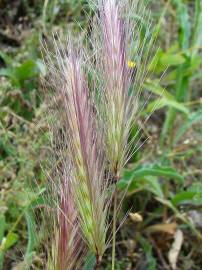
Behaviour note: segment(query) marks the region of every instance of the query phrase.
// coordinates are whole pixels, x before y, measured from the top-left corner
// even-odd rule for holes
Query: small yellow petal
[[[136,66],[135,62],[131,61],[128,61],[127,64],[129,68],[134,68]]]

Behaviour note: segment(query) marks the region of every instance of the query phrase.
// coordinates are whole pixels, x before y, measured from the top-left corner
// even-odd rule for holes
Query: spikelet
[[[73,195],[71,189],[70,182],[71,176],[69,169],[67,172],[68,164],[64,164],[66,169],[61,174],[59,169],[57,172],[57,179],[59,176],[59,182],[52,182],[51,204],[53,205],[53,210],[50,216],[48,216],[52,218],[52,229],[49,225],[50,230],[51,246],[51,252],[49,252],[48,257],[47,270],[72,270],[79,269],[82,262],[83,256],[85,256],[85,248],[83,244],[78,223],[77,212],[75,207]],[[51,222],[50,218],[47,219]]]
[[[151,44],[145,45],[148,40],[148,33],[150,29],[149,17],[144,6],[140,5],[139,1],[127,1],[105,0],[107,1],[100,0],[98,3],[99,15],[94,26],[94,34],[92,42],[96,56],[97,74],[99,74],[101,102],[97,105],[100,113],[101,124],[105,132],[105,148],[107,157],[110,165],[110,169],[117,178],[119,178],[121,170],[134,150],[131,147],[134,142],[129,140],[131,131],[134,125],[137,124],[138,108],[138,102],[147,72],[146,66],[147,62],[147,55],[143,60],[143,55],[147,54]],[[142,38],[143,21],[146,21],[146,31]],[[131,16],[136,17],[137,20],[131,19]],[[133,62],[133,68],[130,67]]]
[[[81,52],[77,51],[69,44],[64,50],[61,44],[55,41],[55,60],[57,61],[56,65],[48,53],[47,64],[50,73],[49,80],[49,84],[53,89],[51,99],[55,101],[57,107],[55,119],[53,126],[56,120],[58,122],[62,133],[63,143],[66,147],[66,150],[59,154],[65,160],[67,156],[72,169],[71,185],[78,214],[79,224],[85,241],[90,250],[96,255],[98,261],[100,260],[106,248],[107,217],[107,213],[109,205],[109,200],[107,200],[108,190],[108,183],[104,176],[104,162],[102,150],[101,136],[97,136],[97,127],[93,111],[93,107],[84,73],[83,57]]]

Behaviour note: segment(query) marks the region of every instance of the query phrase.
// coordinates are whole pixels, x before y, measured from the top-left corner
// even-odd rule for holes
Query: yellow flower
[[[129,68],[134,68],[136,66],[135,62],[131,61],[128,61],[127,64]]]

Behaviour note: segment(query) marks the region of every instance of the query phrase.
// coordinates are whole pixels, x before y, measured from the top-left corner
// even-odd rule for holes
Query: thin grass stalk
[[[114,199],[114,203],[113,218],[113,222],[112,226],[113,224],[112,233],[112,270],[116,269],[115,268],[116,251],[116,232],[117,216],[117,190],[115,190]]]

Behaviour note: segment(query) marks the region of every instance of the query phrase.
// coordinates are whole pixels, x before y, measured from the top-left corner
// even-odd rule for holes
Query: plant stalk
[[[117,214],[116,216],[117,212],[117,188],[115,189],[114,198],[114,203],[113,218],[113,226],[112,231],[113,229],[112,234],[113,232],[112,237],[112,270],[115,270],[115,256],[116,240],[116,230]]]
[[[188,100],[188,93],[189,79],[188,75],[185,75],[189,66],[189,60],[186,61],[186,62],[181,65],[178,69],[177,74],[176,90],[176,94],[175,96],[177,101],[179,102],[183,102],[187,100]],[[172,138],[173,134],[172,132],[176,116],[176,109],[170,107],[167,113],[164,125],[162,131],[160,141],[160,147],[163,148],[166,136],[169,135],[169,144],[172,148],[173,136]]]

